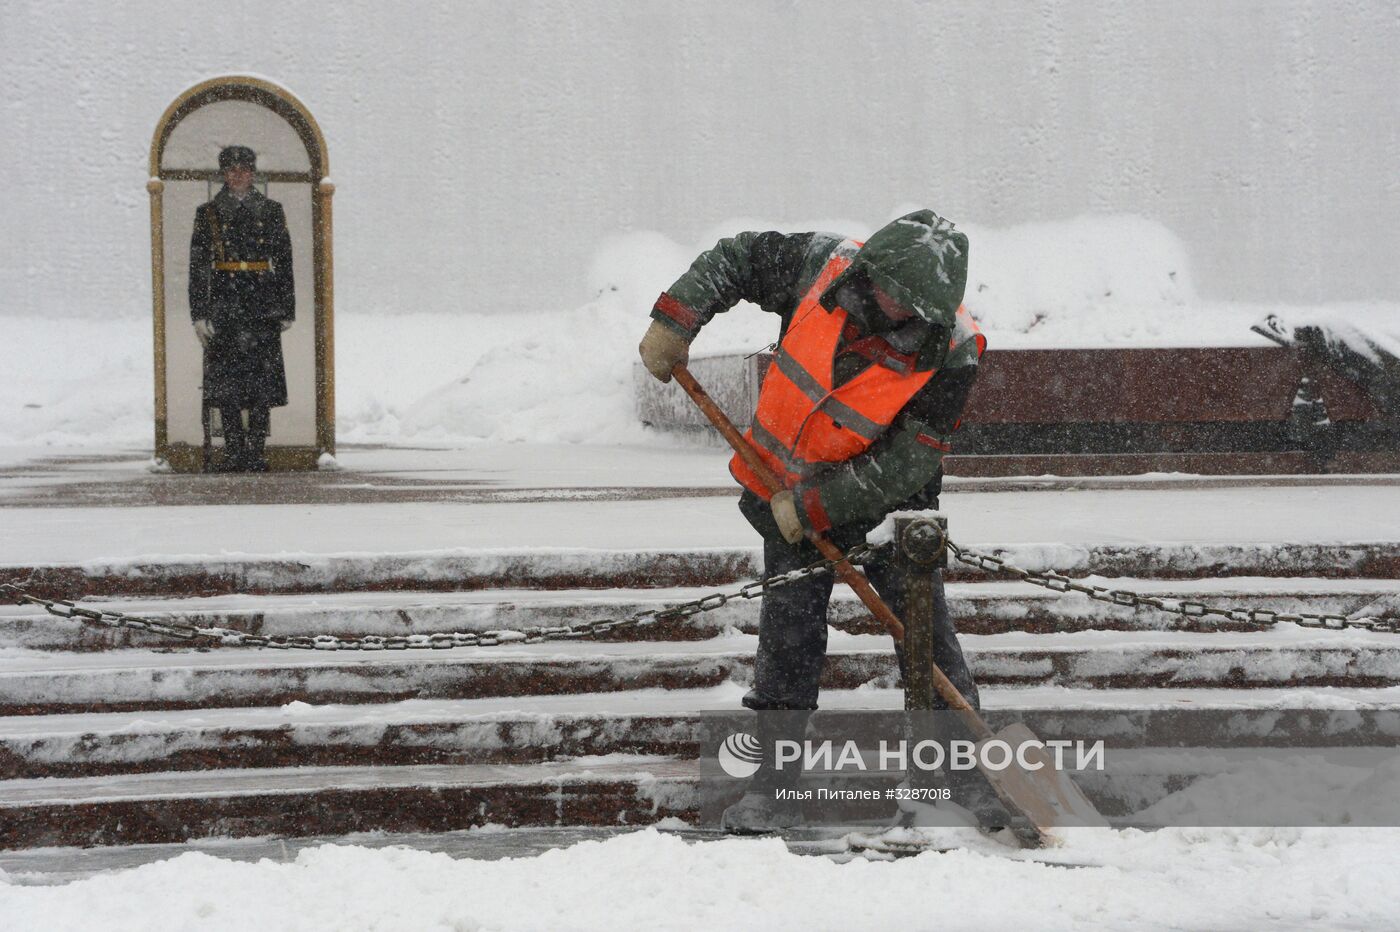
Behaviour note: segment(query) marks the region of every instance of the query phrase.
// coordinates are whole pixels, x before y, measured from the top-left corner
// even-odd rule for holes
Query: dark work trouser
[[[754,687],[743,699],[744,706],[756,710],[816,710],[827,645],[827,615],[835,574],[827,573],[802,579],[773,590],[762,599]],[[980,707],[979,693],[961,648],[947,606],[941,571],[934,569],[934,662],[975,709]],[[979,772],[973,771],[944,771],[955,801],[978,814],[984,824],[1007,824],[993,790]],[[897,617],[904,618],[907,608],[906,576],[884,559],[863,565],[863,571]],[[817,562],[821,554],[806,540],[797,546],[765,539],[765,579]],[[942,716],[930,737],[945,743],[951,738],[969,738],[961,724]],[[777,716],[774,728],[800,731],[801,720],[790,722],[790,716]],[[781,777],[760,772],[754,783],[761,785]],[[934,695],[935,710],[949,708],[941,696]],[[844,551],[856,541],[836,539],[835,543]],[[786,775],[787,782],[796,781],[797,773]],[[901,651],[898,658],[903,672],[905,659]]]
[[[762,599],[754,687],[742,702],[751,709],[816,709],[827,644],[827,614],[835,576],[828,573],[802,579],[771,591]],[[978,694],[947,608],[941,572],[935,571],[934,661],[975,708],[980,706]],[[764,540],[764,577],[776,576],[820,560],[820,555],[808,541],[794,547],[781,540]],[[898,617],[904,618],[907,603],[904,576],[883,559],[863,566],[868,579]],[[939,697],[938,708],[947,708]]]

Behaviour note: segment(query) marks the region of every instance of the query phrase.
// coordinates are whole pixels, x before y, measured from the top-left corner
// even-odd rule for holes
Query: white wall
[[[4,222],[0,226],[0,313],[147,315],[150,303],[146,152],[159,113],[184,87],[209,74],[256,71],[285,83],[312,108],[328,137],[336,195],[337,309],[370,312],[575,306],[587,297],[584,274],[598,238],[620,230],[657,229],[682,242],[697,242],[729,218],[845,217],[873,227],[898,205],[927,204],[962,222],[995,226],[1093,213],[1131,212],[1162,221],[1188,244],[1198,290],[1207,297],[1256,300],[1400,299],[1400,9],[1391,0],[1086,0],[1082,2],[753,2],[746,0],[383,3],[73,2],[2,0],[0,34],[5,124],[0,140]]]

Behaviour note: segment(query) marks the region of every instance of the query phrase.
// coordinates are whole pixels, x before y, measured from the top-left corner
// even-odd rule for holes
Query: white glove
[[[777,525],[785,540],[790,544],[797,544],[804,538],[804,530],[797,511],[794,494],[790,491],[785,490],[777,493],[771,499],[770,506]]]
[[[193,325],[195,334],[203,347],[214,336],[214,329],[212,324],[207,320],[200,319],[194,321]]]
[[[292,326],[293,322],[292,320],[284,320],[280,322],[280,328],[282,332],[286,331]]]

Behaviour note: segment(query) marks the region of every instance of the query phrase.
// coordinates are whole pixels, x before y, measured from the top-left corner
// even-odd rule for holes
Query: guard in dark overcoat
[[[289,403],[280,334],[294,322],[295,306],[291,242],[282,205],[258,192],[253,185],[257,156],[249,147],[228,146],[219,153],[219,166],[225,184],[214,198],[197,208],[190,247],[189,302],[195,332],[204,347],[203,395],[206,409],[219,409],[225,442],[224,458],[215,468],[221,471],[266,471],[264,452],[272,408]]]

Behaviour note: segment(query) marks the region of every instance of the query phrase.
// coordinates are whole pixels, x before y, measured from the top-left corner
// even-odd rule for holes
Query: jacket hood
[[[950,332],[965,292],[967,273],[968,239],[952,223],[931,210],[925,209],[904,215],[875,232],[858,252],[850,265],[824,292],[822,303],[830,307],[829,298],[857,276],[864,276],[924,321]]]

